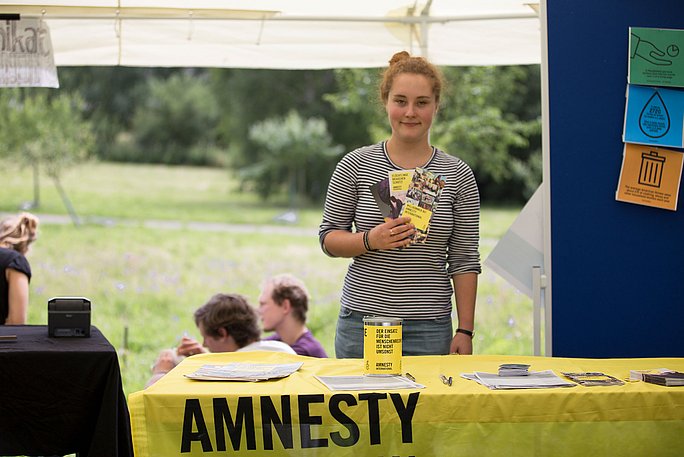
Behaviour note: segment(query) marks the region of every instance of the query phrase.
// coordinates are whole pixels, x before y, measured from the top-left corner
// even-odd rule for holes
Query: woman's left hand
[[[473,351],[472,337],[462,333],[456,333],[452,339],[450,347],[450,354],[468,355],[472,355]]]

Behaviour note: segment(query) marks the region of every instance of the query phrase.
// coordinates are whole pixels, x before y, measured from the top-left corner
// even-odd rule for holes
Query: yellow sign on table
[[[684,154],[672,150],[643,145],[625,143],[622,167],[615,200],[672,210],[677,210],[678,195],[681,179],[683,158]]]
[[[629,382],[616,386],[490,390],[476,382],[459,377],[462,373],[485,372],[495,373],[501,363],[529,363],[531,371],[553,370],[559,377],[561,372],[602,372],[624,380],[629,378],[630,370],[643,370],[663,367],[684,372],[684,358],[635,359],[576,359],[521,356],[408,356],[403,358],[404,370],[409,372],[426,388],[383,391],[329,391],[315,376],[363,375],[363,359],[318,359],[271,352],[242,352],[199,355],[188,358],[153,386],[128,396],[136,457],[212,456],[227,455],[241,456],[434,457],[465,455],[483,456],[548,456],[557,457],[585,455],[618,456],[684,456],[684,388],[660,386],[643,382]],[[203,365],[239,362],[268,363],[290,363],[302,361],[304,366],[286,378],[260,382],[193,381],[184,377]],[[440,374],[453,377],[452,387],[441,382]]]
[[[364,374],[369,375],[401,375],[402,345],[402,319],[398,318],[370,317],[364,317]]]

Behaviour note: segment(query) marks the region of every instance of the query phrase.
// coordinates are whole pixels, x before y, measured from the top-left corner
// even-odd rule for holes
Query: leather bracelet
[[[364,246],[367,251],[373,251],[376,249],[372,249],[370,246],[369,241],[369,231],[367,231],[363,233],[363,240]]]
[[[461,333],[467,335],[471,337],[471,340],[474,336],[474,332],[472,331],[460,328],[459,327],[456,331],[456,333]]]

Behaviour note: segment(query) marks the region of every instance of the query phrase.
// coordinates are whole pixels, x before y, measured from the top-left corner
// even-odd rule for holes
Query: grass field
[[[199,336],[190,315],[215,292],[239,292],[256,304],[261,280],[272,274],[289,271],[306,281],[312,296],[309,326],[332,356],[335,323],[341,288],[348,260],[327,258],[320,250],[316,234],[321,215],[321,207],[299,208],[296,223],[276,223],[277,216],[289,210],[286,197],[276,203],[263,203],[249,191],[241,191],[228,173],[218,169],[93,163],[70,170],[63,178],[64,187],[82,223],[77,226],[68,221],[67,212],[52,182],[40,176],[40,206],[33,210],[41,219],[40,235],[28,257],[33,268],[29,324],[46,324],[48,299],[55,296],[86,296],[93,302],[92,321],[119,351],[126,394],[141,389],[149,375],[149,368],[161,348],[172,347],[184,332]],[[475,354],[532,354],[532,301],[485,267],[479,281],[476,321]],[[0,170],[0,213],[16,213],[22,204],[34,200],[32,172],[7,165]],[[517,215],[519,208],[490,208],[485,205],[482,212],[482,257],[483,261]]]

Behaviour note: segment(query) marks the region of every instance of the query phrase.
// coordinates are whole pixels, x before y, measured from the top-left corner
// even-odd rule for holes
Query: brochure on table
[[[222,365],[213,365],[211,364],[203,365],[193,373],[184,375],[192,380],[217,381],[260,381],[287,377],[298,370],[303,365],[303,361],[298,363],[280,364],[235,363],[231,363]]]
[[[525,376],[516,375],[508,376],[501,376],[497,373],[477,372],[460,374],[463,378],[475,381],[490,389],[496,390],[501,389],[529,389],[544,388],[573,387],[577,385],[572,382],[564,380],[558,376],[551,370],[545,370],[543,371],[533,371]]]
[[[425,388],[425,386],[400,375],[393,375],[373,376],[361,375],[353,376],[316,376],[314,377],[329,389],[333,391],[345,390],[350,391],[373,390],[415,389]]]

